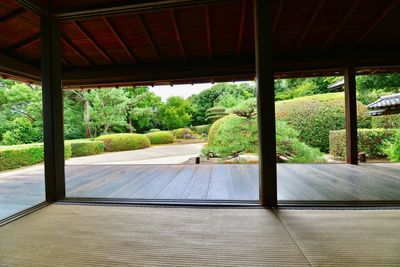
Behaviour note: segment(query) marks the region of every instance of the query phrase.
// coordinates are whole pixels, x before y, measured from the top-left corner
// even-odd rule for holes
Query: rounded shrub
[[[176,139],[184,139],[186,135],[193,135],[193,131],[191,129],[187,128],[179,128],[174,131],[174,135]]]
[[[154,128],[155,129],[150,129],[149,131],[150,133],[154,132],[158,132],[162,130],[158,129]]]
[[[358,129],[358,149],[360,152],[364,152],[371,158],[381,158],[387,155],[384,150],[384,144],[393,142],[400,131],[399,129]],[[337,131],[331,131],[329,136],[330,148],[330,154],[336,157],[340,158],[344,158],[346,155],[346,130],[339,130]]]
[[[224,117],[217,120],[211,125],[208,136],[208,146],[212,146],[216,144],[215,140],[217,136],[220,129],[219,129],[222,124],[224,124],[225,121],[228,121],[238,116],[232,114]]]
[[[102,141],[71,141],[69,143],[71,147],[72,157],[86,156],[91,155],[99,154],[103,152],[104,152],[104,142]]]
[[[109,152],[116,151],[134,150],[139,149],[150,147],[150,142],[149,138],[145,135],[141,134],[122,133],[118,134],[114,134],[104,135],[96,138],[97,141],[104,141],[104,149]]]
[[[312,147],[317,147],[323,152],[329,152],[329,132],[333,130],[340,130],[345,128],[345,120],[344,93],[329,93],[319,95],[307,96],[289,100],[279,101],[276,102],[276,119],[285,121],[292,127],[299,132],[299,139]],[[357,106],[358,128],[371,128],[371,120],[370,116],[366,116],[366,107],[358,101]]]
[[[173,134],[167,131],[157,131],[159,132],[154,132],[146,134],[146,135],[149,139],[151,144],[165,144],[172,143],[174,142],[174,138]]]

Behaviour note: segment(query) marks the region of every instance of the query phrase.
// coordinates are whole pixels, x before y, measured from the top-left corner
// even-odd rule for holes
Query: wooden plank
[[[184,165],[182,171],[178,173],[168,185],[160,192],[156,195],[157,200],[158,199],[181,199],[181,196],[193,177],[198,167],[197,165]]]
[[[207,199],[212,200],[225,200],[236,199],[235,196],[234,187],[230,169],[233,165],[215,164],[213,166],[211,175],[210,182],[209,190],[207,195]]]
[[[213,165],[199,165],[194,175],[189,184],[188,184],[181,197],[181,199],[200,199],[198,200],[206,199],[209,189],[210,181]]]
[[[158,175],[153,179],[150,180],[139,189],[133,194],[133,198],[142,199],[155,199],[160,192],[178,175],[183,168],[183,166],[177,165],[163,165],[159,166],[163,169],[162,175]]]

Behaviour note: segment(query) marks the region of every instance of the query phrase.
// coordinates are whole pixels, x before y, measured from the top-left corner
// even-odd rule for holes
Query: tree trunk
[[[131,133],[133,133],[133,131],[132,128],[133,130],[132,123],[132,119],[130,118],[128,118],[128,122],[130,126],[129,131]]]
[[[89,125],[90,121],[90,115],[89,110],[90,102],[87,100],[85,100],[84,105],[84,121],[86,129],[86,136],[87,138],[91,138],[91,130]]]

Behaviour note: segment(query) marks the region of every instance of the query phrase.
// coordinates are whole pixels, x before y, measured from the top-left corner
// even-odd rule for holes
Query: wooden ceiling
[[[173,0],[146,1],[106,0],[84,0],[76,1],[54,0],[52,15],[61,21],[62,48],[63,86],[68,87],[103,86],[133,84],[160,84],[210,82],[255,79],[254,48],[253,2],[249,0],[209,1]],[[400,50],[400,0],[353,0],[273,0],[273,41],[274,66],[277,78],[305,76],[340,74],[342,66],[350,59],[356,63],[360,72],[370,73],[399,70]],[[5,76],[35,82],[40,80],[40,13],[48,11],[47,0],[1,0],[0,5],[0,72]]]

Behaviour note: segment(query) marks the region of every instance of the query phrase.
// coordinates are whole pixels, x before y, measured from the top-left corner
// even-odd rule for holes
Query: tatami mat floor
[[[55,204],[42,209],[0,228],[0,266],[341,266],[400,266],[400,210],[273,210],[258,208],[191,208],[95,206],[63,205]]]

